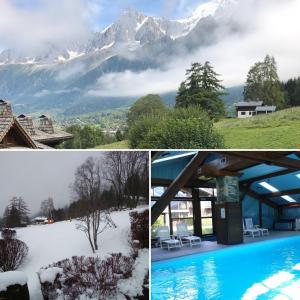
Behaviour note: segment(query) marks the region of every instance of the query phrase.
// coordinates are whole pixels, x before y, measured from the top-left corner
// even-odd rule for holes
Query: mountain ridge
[[[137,97],[123,96],[125,97],[107,97],[91,95],[90,91],[103,88],[99,83],[99,79],[106,74],[129,71],[137,73],[149,70],[162,70],[171,57],[175,58],[186,54],[196,49],[213,44],[217,41],[219,28],[223,28],[223,11],[232,5],[236,4],[238,0],[213,0],[199,6],[191,17],[179,20],[168,20],[164,18],[148,16],[141,12],[131,9],[125,10],[115,22],[101,31],[96,32],[87,44],[75,43],[71,48],[59,49],[51,47],[42,55],[35,57],[19,57],[16,53],[14,58],[12,50],[5,50],[0,55],[0,92],[1,98],[11,99],[17,110],[28,112],[45,110],[68,115],[74,113],[85,112],[96,109],[101,110],[129,106]]]

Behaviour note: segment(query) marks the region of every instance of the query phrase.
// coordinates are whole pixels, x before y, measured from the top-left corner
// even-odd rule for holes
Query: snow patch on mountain
[[[189,35],[201,20],[210,16],[215,17],[230,6],[237,3],[239,0],[212,0],[198,6],[191,17],[179,20],[169,20],[159,17],[147,16],[141,12],[131,9],[126,9],[115,22],[101,31],[94,33],[88,42],[79,43],[72,45],[55,47],[54,45],[50,46],[47,52],[38,56],[28,57],[24,57],[13,50],[8,49],[0,53],[0,64],[45,64],[66,63],[70,61],[96,53],[104,56],[99,58],[104,60],[107,55],[112,56],[136,51],[145,45],[158,41],[164,38],[175,40]]]

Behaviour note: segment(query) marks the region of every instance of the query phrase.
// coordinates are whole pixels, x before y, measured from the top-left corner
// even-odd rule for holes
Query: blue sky
[[[209,1],[207,0],[137,0],[80,0],[89,7],[89,11],[88,16],[93,27],[99,29],[103,28],[112,23],[118,16],[123,9],[130,7],[142,11],[148,15],[153,15],[162,16],[173,19],[185,17],[191,14],[193,9],[200,4]],[[44,4],[48,1],[57,1],[55,0],[10,0],[19,8],[31,11],[40,10],[44,10]]]

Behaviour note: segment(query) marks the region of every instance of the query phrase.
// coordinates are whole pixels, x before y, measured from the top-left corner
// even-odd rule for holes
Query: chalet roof
[[[63,131],[55,129],[52,122],[51,118],[44,115],[41,115],[37,120],[33,120],[31,116],[27,116],[24,114],[19,115],[17,118],[13,116],[11,105],[8,101],[4,100],[0,100],[0,143],[14,124],[22,131],[23,135],[26,135],[26,140],[30,139],[30,143],[34,148],[47,149],[52,148],[44,144],[52,144],[69,139],[73,138],[73,135]]]
[[[40,143],[47,142],[64,141],[62,140],[70,139],[74,136],[73,135],[63,131],[59,130],[53,130],[53,133],[49,133],[36,129],[35,130],[35,134],[31,136],[35,141]]]
[[[240,102],[236,103],[236,105],[234,106],[239,107],[250,107],[254,106],[252,107],[262,106],[263,104],[263,102],[261,101],[250,101],[248,102]]]
[[[255,111],[257,112],[261,111],[263,112],[268,111],[275,112],[276,110],[276,106],[259,106],[261,107],[256,107]]]

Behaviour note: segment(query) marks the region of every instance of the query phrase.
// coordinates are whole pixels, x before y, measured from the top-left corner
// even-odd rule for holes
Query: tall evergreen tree
[[[300,77],[296,78],[294,78],[290,79],[286,82],[282,84],[283,88],[285,92],[286,98],[286,102],[287,106],[291,107],[296,106],[300,106]]]
[[[247,76],[246,84],[244,88],[244,101],[263,101],[265,105],[275,105],[278,109],[285,107],[285,97],[279,79],[277,71],[277,65],[274,57],[267,55],[263,62],[258,62],[253,65],[250,69]]]
[[[28,223],[29,219],[28,215],[29,211],[28,207],[25,201],[20,197],[14,197],[10,200],[10,204],[6,207],[4,214],[4,221],[6,226],[9,227],[16,227],[21,226]]]
[[[221,84],[221,80],[218,79],[219,74],[216,73],[213,68],[209,62],[205,62],[205,64],[203,65],[199,63],[193,63],[190,69],[186,70],[186,80],[182,82],[179,88],[176,99],[176,107],[187,107],[196,105],[202,107],[211,117],[215,118],[219,118],[225,114],[224,104],[221,98],[222,95],[224,95],[224,88]]]

